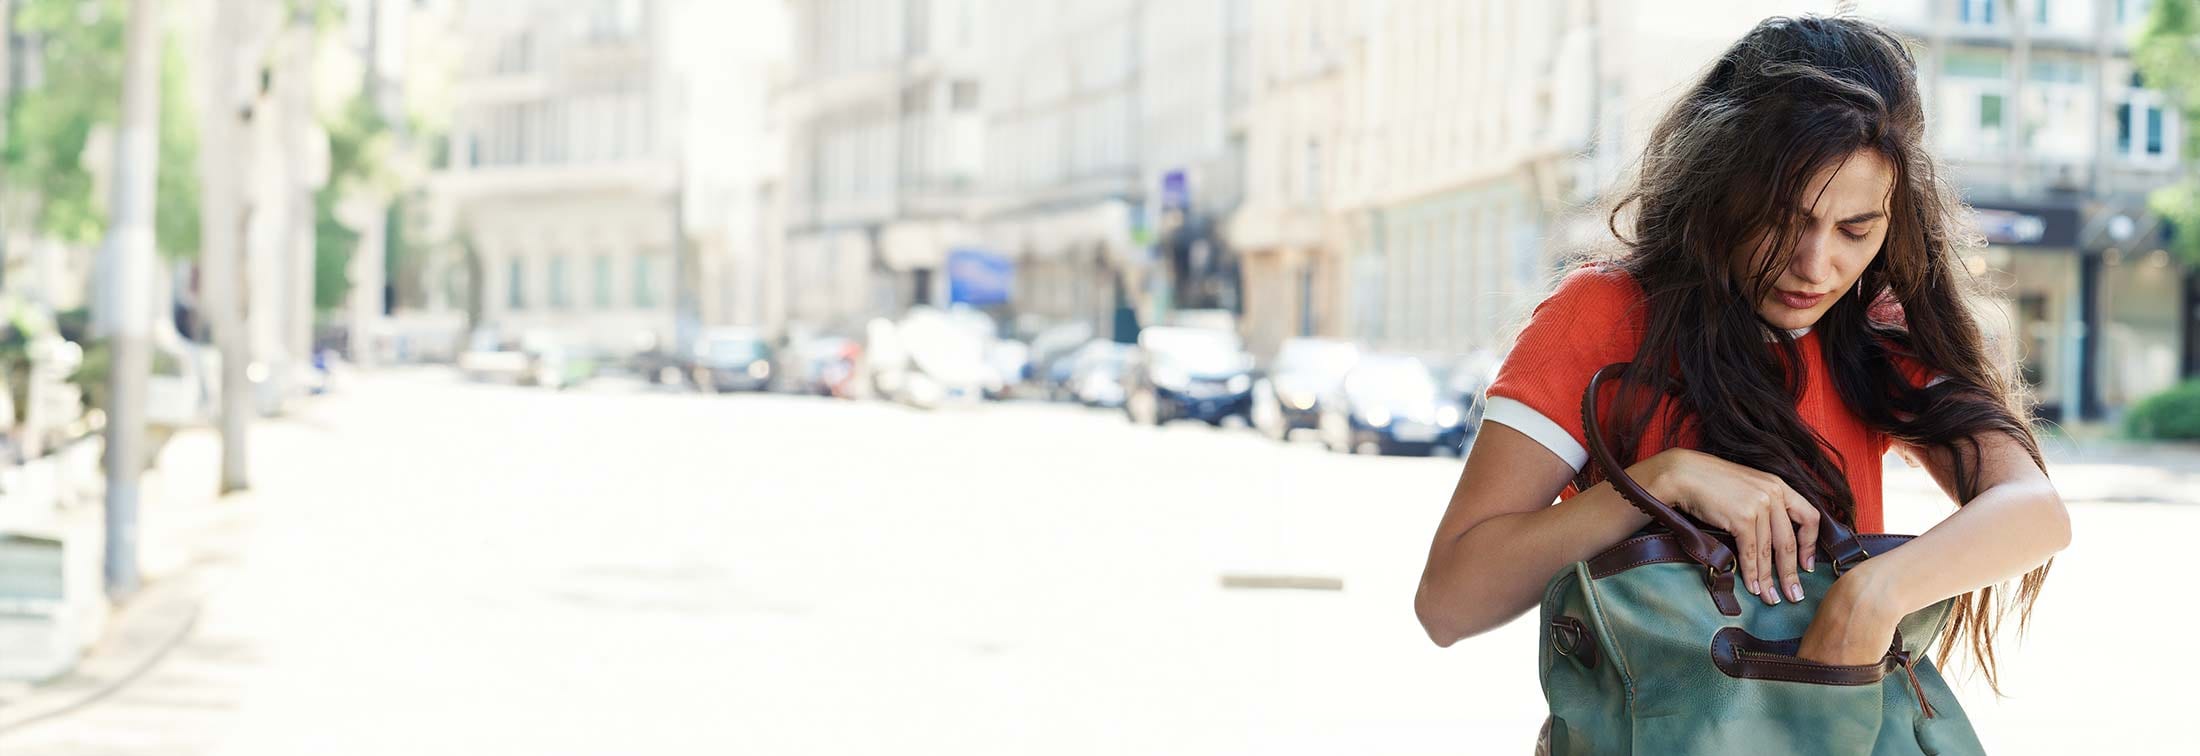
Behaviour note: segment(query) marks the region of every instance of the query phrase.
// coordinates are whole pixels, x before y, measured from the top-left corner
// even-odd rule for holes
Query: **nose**
[[[1796,245],[1788,269],[1793,278],[1811,287],[1820,287],[1835,280],[1836,272],[1832,255],[1832,245],[1826,243],[1825,237],[1830,231],[1813,229],[1802,234]]]

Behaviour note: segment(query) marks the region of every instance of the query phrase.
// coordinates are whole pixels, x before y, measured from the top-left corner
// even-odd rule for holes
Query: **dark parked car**
[[[1078,402],[1087,406],[1113,408],[1123,407],[1124,401],[1123,375],[1133,349],[1128,345],[1103,340],[1090,342],[1080,349],[1068,361],[1067,377],[1063,382],[1064,390]]]
[[[1461,408],[1461,423],[1442,437],[1439,445],[1455,453],[1464,453],[1478,431],[1485,407],[1486,392],[1494,381],[1502,361],[1497,354],[1488,350],[1476,350],[1453,363],[1446,372],[1442,386],[1445,393],[1454,399]]]
[[[1370,445],[1380,453],[1432,454],[1463,422],[1462,407],[1440,387],[1430,369],[1417,358],[1399,355],[1376,355],[1363,358],[1345,377],[1338,391],[1322,401],[1319,428],[1323,441],[1333,450],[1357,454]]]
[[[1160,326],[1143,329],[1124,377],[1125,410],[1134,423],[1156,425],[1178,418],[1198,419],[1219,427],[1229,416],[1247,417],[1251,410],[1252,362],[1234,333],[1217,329]]]
[[[1352,343],[1334,340],[1298,338],[1284,341],[1267,376],[1256,381],[1253,393],[1252,424],[1266,435],[1284,441],[1293,430],[1317,428],[1320,398],[1336,392],[1344,376],[1359,360],[1359,348]]]
[[[762,336],[748,329],[713,329],[699,334],[688,368],[690,378],[696,387],[713,393],[766,390],[770,384],[772,373],[771,349]]]

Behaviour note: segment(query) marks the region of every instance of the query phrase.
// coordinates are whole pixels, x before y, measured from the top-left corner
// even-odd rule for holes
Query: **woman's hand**
[[[1696,451],[1678,448],[1665,450],[1629,469],[1632,475],[1661,500],[1705,524],[1727,531],[1735,538],[1739,562],[1737,574],[1749,592],[1771,605],[1783,600],[1801,601],[1805,598],[1797,572],[1814,570],[1819,511],[1780,479],[1768,473]]]
[[[1894,593],[1883,584],[1886,578],[1883,571],[1873,569],[1874,561],[1866,561],[1841,576],[1819,603],[1813,620],[1803,636],[1796,655],[1805,660],[1826,664],[1845,665],[1877,663],[1889,651],[1894,633],[1905,612],[1886,598]]]

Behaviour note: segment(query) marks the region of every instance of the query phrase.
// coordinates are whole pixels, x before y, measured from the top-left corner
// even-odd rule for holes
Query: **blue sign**
[[[1013,262],[1003,255],[987,251],[974,249],[955,249],[950,251],[946,263],[950,303],[961,303],[977,306],[1005,304],[1009,298],[1015,274]]]
[[[1161,208],[1166,209],[1188,209],[1191,203],[1190,192],[1186,175],[1182,169],[1176,169],[1163,173],[1160,195]]]

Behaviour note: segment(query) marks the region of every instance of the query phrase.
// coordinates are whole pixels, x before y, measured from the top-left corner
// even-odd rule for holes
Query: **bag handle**
[[[1601,469],[1606,480],[1628,501],[1678,538],[1683,549],[1690,557],[1710,570],[1714,580],[1723,573],[1729,583],[1736,564],[1735,554],[1726,545],[1703,531],[1694,521],[1655,497],[1632,478],[1611,450],[1601,428],[1596,403],[1603,382],[1619,375],[1630,363],[1614,363],[1599,370],[1593,375],[1583,397],[1582,408],[1583,426],[1591,458]],[[1858,534],[1831,514],[1820,509],[1818,546],[1832,564],[1836,575],[1842,574],[1871,555],[1863,548]]]

